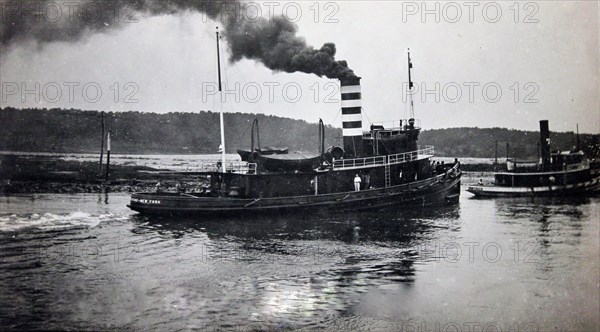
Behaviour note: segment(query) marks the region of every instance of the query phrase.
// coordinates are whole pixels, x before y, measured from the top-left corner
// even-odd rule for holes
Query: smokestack
[[[343,130],[343,141],[346,157],[357,157],[363,155],[362,134],[362,118],[361,114],[362,110],[361,92],[360,81],[361,77],[351,76],[340,78],[341,90],[342,124]]]
[[[542,166],[545,170],[545,168],[550,165],[550,136],[548,120],[540,120],[540,145],[542,162]]]

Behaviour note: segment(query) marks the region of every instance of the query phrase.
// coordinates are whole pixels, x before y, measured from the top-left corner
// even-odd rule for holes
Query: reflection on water
[[[495,200],[498,215],[509,222],[525,226],[532,239],[527,242],[527,247],[523,246],[521,253],[524,259],[529,259],[535,263],[540,273],[536,273],[537,278],[547,279],[547,273],[559,267],[569,266],[569,262],[564,259],[570,256],[576,248],[581,248],[584,234],[584,227],[590,222],[597,222],[599,216],[597,203],[593,203],[591,198],[574,196],[576,197],[544,197],[528,198],[520,200],[514,199],[503,199]],[[594,242],[598,242],[597,236]]]
[[[390,210],[374,213],[309,214],[221,218],[152,218],[133,213],[125,207],[129,196],[118,194],[94,195],[36,195],[0,199],[0,294],[6,309],[0,312],[1,327],[28,328],[107,329],[111,328],[155,330],[196,329],[265,330],[271,329],[380,330],[440,330],[458,324],[464,332],[470,324],[495,324],[502,330],[534,326],[543,329],[598,329],[598,289],[598,198],[474,200],[463,194],[460,205],[431,211],[408,211]]]
[[[460,216],[460,210],[458,206],[440,208],[435,211],[408,211],[386,210],[382,212],[360,213],[353,213],[343,212],[332,214],[323,213],[307,215],[278,215],[215,217],[155,217],[136,215],[133,219],[137,227],[153,231],[172,232],[176,233],[198,231],[207,233],[211,237],[219,238],[231,236],[241,240],[251,241],[276,239],[283,240],[319,240],[324,239],[349,243],[368,242],[393,242],[409,244],[415,237],[425,236],[436,228],[450,228],[455,226]]]
[[[415,281],[416,264],[423,264],[428,258],[420,256],[419,247],[446,232],[456,231],[460,211],[457,206],[436,212],[404,213],[397,211],[388,211],[384,214],[376,213],[293,216],[269,216],[224,218],[201,220],[192,218],[184,219],[135,217],[134,233],[147,236],[157,234],[161,237],[179,240],[191,234],[206,235],[206,240],[199,249],[202,260],[214,265],[244,265],[243,278],[219,284],[219,288],[224,287],[229,291],[218,293],[220,302],[232,291],[238,296],[241,288],[254,309],[250,317],[258,322],[276,323],[278,327],[294,327],[306,325],[320,317],[335,316],[355,304],[363,293],[374,287],[382,285],[403,283],[409,286]],[[247,317],[242,316],[238,323],[242,324]]]

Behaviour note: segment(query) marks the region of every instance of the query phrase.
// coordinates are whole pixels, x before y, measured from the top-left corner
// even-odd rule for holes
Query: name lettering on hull
[[[156,200],[142,199],[132,198],[131,201],[132,203],[149,204],[160,205],[161,203],[161,201],[160,200]]]

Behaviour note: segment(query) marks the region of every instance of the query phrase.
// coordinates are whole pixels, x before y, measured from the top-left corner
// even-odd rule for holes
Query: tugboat
[[[540,120],[540,161],[536,163],[520,162],[516,160],[507,159],[507,171],[494,173],[495,180],[493,185],[477,185],[469,186],[467,190],[477,196],[486,197],[550,196],[557,196],[581,194],[588,194],[600,191],[600,162],[596,160],[589,160],[579,148],[579,143],[574,151],[550,151],[550,136],[548,120]]]
[[[414,117],[414,105],[410,100],[410,118],[397,121],[391,126],[385,127],[381,124],[372,124],[368,130],[363,131],[360,77],[350,75],[340,79],[342,121],[343,125],[343,146],[333,146],[325,149],[323,122],[319,122],[319,154],[288,153],[287,149],[262,149],[254,146],[254,135],[258,136],[258,124],[253,125],[251,150],[239,150],[240,156],[248,161],[234,162],[225,162],[223,133],[221,133],[222,161],[209,165],[202,173],[210,177],[210,188],[202,193],[169,192],[133,193],[128,207],[141,213],[166,215],[253,214],[325,210],[337,211],[358,210],[377,210],[388,207],[409,208],[451,204],[457,203],[460,195],[461,172],[459,163],[434,168],[430,159],[434,156],[434,148],[417,146],[420,124]],[[413,88],[411,73],[412,63],[408,52],[409,76],[409,89]],[[221,118],[221,131],[224,126]]]

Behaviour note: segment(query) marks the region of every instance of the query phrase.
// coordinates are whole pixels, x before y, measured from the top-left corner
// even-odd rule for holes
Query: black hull
[[[441,175],[424,180],[402,185],[352,192],[345,192],[332,194],[253,199],[206,197],[198,197],[182,194],[142,193],[134,193],[131,199],[130,208],[143,214],[158,215],[236,215],[325,211],[376,211],[387,207],[420,208],[431,206],[449,205],[458,203],[460,192],[460,184],[461,172],[452,176]]]
[[[566,196],[587,195],[592,195],[600,193],[600,177],[597,177],[590,180],[583,182],[565,185],[529,187],[511,187],[489,186],[468,186],[467,191],[473,194],[477,197],[546,197]]]
[[[467,191],[479,197],[521,197],[544,196],[557,196],[588,195],[600,192],[600,171],[595,165],[594,167],[570,170],[539,172],[501,172],[495,174],[495,184],[490,186],[480,185],[468,186]]]

